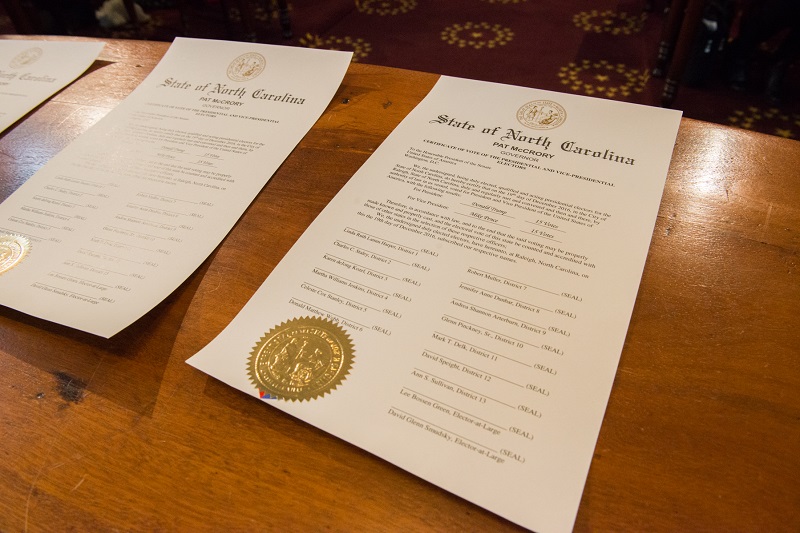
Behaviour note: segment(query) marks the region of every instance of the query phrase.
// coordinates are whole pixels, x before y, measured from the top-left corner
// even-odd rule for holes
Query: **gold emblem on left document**
[[[0,275],[12,269],[24,259],[30,251],[31,247],[30,241],[24,236],[12,234],[0,234]]]
[[[320,317],[309,316],[289,320],[270,330],[257,342],[248,359],[248,375],[262,397],[296,401],[311,400],[330,392],[343,382],[352,367],[354,356],[354,350],[350,337],[340,325]]]
[[[38,47],[32,47],[16,55],[11,61],[9,65],[11,69],[17,69],[34,63],[43,55],[43,50]]]
[[[240,82],[252,80],[262,73],[266,65],[266,60],[261,54],[254,52],[249,52],[239,56],[231,62],[227,70],[227,76],[234,81]]]

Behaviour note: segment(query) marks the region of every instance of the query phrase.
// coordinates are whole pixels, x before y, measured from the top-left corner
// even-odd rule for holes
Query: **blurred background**
[[[178,36],[234,40],[354,51],[354,61],[517,85],[679,109],[688,117],[800,140],[800,0],[626,0],[192,0],[0,0],[0,33],[75,35],[168,41]]]

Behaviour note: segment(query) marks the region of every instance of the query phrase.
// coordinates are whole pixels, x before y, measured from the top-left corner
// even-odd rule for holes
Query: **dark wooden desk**
[[[516,526],[194,370],[183,362],[213,338],[234,316],[319,211],[435,82],[436,75],[354,64],[324,116],[274,176],[216,252],[170,297],[133,326],[107,341],[0,308],[0,531],[194,531],[198,530],[271,531],[491,531],[514,530]],[[800,143],[690,120],[683,120],[635,310],[576,523],[578,531],[798,531],[800,523]],[[4,199],[60,149],[102,117],[141,81],[167,49],[164,43],[111,41],[89,72],[0,136],[0,199]],[[256,244],[263,253],[256,261],[248,251]]]

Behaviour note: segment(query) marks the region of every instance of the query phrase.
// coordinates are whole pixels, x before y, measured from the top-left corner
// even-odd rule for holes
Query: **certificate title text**
[[[501,126],[489,127],[479,127],[467,120],[460,119],[443,114],[429,121],[429,123],[443,125],[468,131],[474,131],[493,136],[508,143],[523,143],[539,147],[546,151],[550,149],[552,142],[549,136],[533,136],[525,133],[521,130]],[[560,149],[566,153],[595,158],[621,164],[634,166],[635,162],[634,158],[617,154],[612,149],[579,146],[577,142],[567,139],[559,144]],[[496,142],[493,145],[508,148],[507,144]],[[538,154],[543,156],[546,154]]]
[[[287,92],[282,94],[278,93],[274,93],[262,88],[257,88],[251,91],[244,87],[238,87],[230,86],[224,83],[212,82],[203,83],[199,84],[195,83],[191,83],[170,77],[166,79],[156,87],[161,88],[167,88],[188,91],[196,91],[202,93],[208,97],[223,97],[227,99],[224,103],[231,105],[242,105],[241,99],[247,97],[257,100],[302,105],[305,103],[305,98],[297,96]]]

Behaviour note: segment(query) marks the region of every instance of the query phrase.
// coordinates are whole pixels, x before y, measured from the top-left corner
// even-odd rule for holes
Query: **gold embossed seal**
[[[11,61],[9,65],[11,69],[18,69],[35,63],[43,55],[43,50],[38,47],[32,47],[16,55]]]
[[[27,237],[14,234],[0,234],[0,275],[12,269],[22,261],[31,250],[31,244]]]
[[[523,125],[529,128],[539,130],[546,130],[556,128],[564,123],[567,117],[567,113],[563,106],[556,102],[548,100],[535,100],[527,103],[520,107],[516,115],[519,122]]]
[[[227,76],[234,81],[240,82],[252,80],[262,73],[266,65],[266,61],[263,55],[255,52],[249,52],[239,56],[230,63],[227,69]]]
[[[351,369],[354,357],[354,348],[348,334],[336,323],[320,317],[309,316],[289,320],[272,329],[257,342],[248,359],[248,375],[259,391],[262,398],[266,397],[296,401],[310,400],[320,397],[336,388],[345,378]]]

